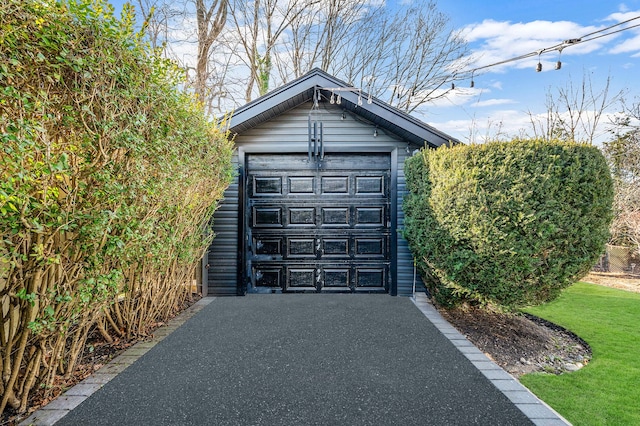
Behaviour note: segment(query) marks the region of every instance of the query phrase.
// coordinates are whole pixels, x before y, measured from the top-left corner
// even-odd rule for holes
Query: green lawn
[[[593,357],[590,363],[579,371],[558,376],[543,374],[532,374],[521,377],[521,382],[575,425],[640,425],[640,294],[633,293],[585,283],[577,283],[565,291],[560,298],[546,305],[526,309],[526,311],[563,326],[579,335],[591,345]]]

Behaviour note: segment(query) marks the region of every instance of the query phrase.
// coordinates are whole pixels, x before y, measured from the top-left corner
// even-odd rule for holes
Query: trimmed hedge
[[[409,193],[403,203],[406,216],[404,235],[410,245],[429,290],[438,304],[452,306],[463,302],[498,305],[509,308],[542,303],[554,299],[565,288],[586,274],[603,251],[609,236],[609,227],[612,217],[613,186],[608,166],[601,152],[595,146],[558,141],[517,140],[510,142],[495,142],[486,144],[426,150],[406,161],[405,171]]]

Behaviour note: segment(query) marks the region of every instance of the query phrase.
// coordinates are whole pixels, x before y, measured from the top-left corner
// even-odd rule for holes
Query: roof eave
[[[314,69],[307,74],[250,102],[236,110],[229,121],[229,128],[232,134],[241,133],[284,112],[312,99],[315,89],[348,88],[353,86],[337,79],[318,69]],[[374,123],[384,129],[403,136],[409,142],[419,145],[428,144],[434,147],[461,143],[459,141],[406,113],[384,102],[372,97],[372,104],[367,103],[368,93],[356,91],[340,91],[344,103],[343,107]],[[358,105],[358,99],[361,95],[363,100],[362,105]]]

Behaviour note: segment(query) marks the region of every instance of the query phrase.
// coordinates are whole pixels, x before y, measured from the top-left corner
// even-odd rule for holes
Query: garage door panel
[[[366,207],[356,207],[355,210],[356,211],[355,218],[355,226],[379,226],[384,227],[386,223],[385,208],[384,206],[376,206],[374,207],[368,206]]]
[[[257,196],[264,195],[268,195],[272,196],[277,195],[282,195],[283,193],[282,176],[253,176],[253,189],[252,194]]]
[[[326,258],[334,257],[341,258],[348,258],[350,255],[350,250],[349,237],[343,238],[321,238],[322,256]]]
[[[325,176],[321,178],[321,194],[340,194],[349,195],[349,176]]]
[[[251,184],[249,188],[249,194],[252,198],[259,199],[270,199],[289,196],[296,196],[315,195],[317,191],[316,178],[313,176],[298,176],[294,177],[286,175],[286,172],[280,171],[275,173],[267,174],[262,173],[251,176]]]
[[[322,282],[323,286],[322,288],[329,290],[350,290],[351,281],[350,278],[351,276],[349,268],[323,268],[323,278]]]
[[[252,222],[254,228],[266,228],[281,227],[283,226],[282,215],[282,209],[279,207],[254,207],[252,210]]]
[[[315,257],[316,257],[317,253],[316,246],[316,238],[297,238],[293,237],[291,238],[287,238],[288,243],[287,246],[287,254],[288,258]]]
[[[387,251],[386,238],[384,237],[372,238],[366,237],[368,238],[355,238],[355,257],[379,257],[383,258],[388,255]]]
[[[253,240],[253,250],[256,255],[263,256],[282,256],[283,238],[281,237],[262,238],[258,239],[254,237]]]
[[[256,267],[252,268],[254,284],[257,287],[267,287],[278,288],[282,287],[283,282],[282,277],[283,267],[266,266],[264,267]]]
[[[319,168],[323,171],[340,170],[355,171],[386,171],[390,169],[390,156],[385,154],[327,154],[324,161],[319,165],[316,163],[308,161],[308,153],[302,154],[253,154],[248,156],[247,161],[248,169],[255,170],[294,171],[307,170],[314,171]]]
[[[356,171],[364,171],[368,170],[377,171],[386,171],[390,169],[390,156],[383,154],[352,154],[344,155],[328,154],[325,156],[325,160],[321,165],[321,169],[324,171],[339,170]]]
[[[355,204],[348,204],[343,200],[327,200],[325,205],[312,200],[308,202],[297,200],[275,200],[271,202],[254,201],[251,210],[252,223],[254,227],[298,227],[302,226],[313,227],[319,226],[326,229],[332,227],[340,228],[349,227],[375,227],[388,228],[389,216],[389,208],[388,204],[369,202],[362,202]]]
[[[316,209],[313,207],[293,207],[288,209],[289,225],[292,226],[308,226],[315,227],[316,223]]]
[[[309,195],[315,193],[315,177],[311,176],[297,176],[295,177],[288,177],[287,181],[288,183],[288,189],[290,194],[303,195]]]
[[[267,170],[280,171],[286,170],[289,171],[293,171],[308,170],[315,171],[316,165],[308,161],[308,154],[269,154],[263,155],[262,154],[248,156],[247,161],[248,169],[252,170],[269,171]]]
[[[385,192],[385,176],[376,175],[374,176],[356,176],[355,181],[355,195],[377,195],[384,196]]]
[[[370,289],[378,289],[385,288],[386,284],[386,272],[384,267],[373,268],[371,267],[358,267],[356,270],[356,281],[355,285],[357,289],[363,290]]]
[[[296,290],[314,290],[317,288],[316,271],[315,267],[299,268],[292,268],[287,269],[287,280],[286,285],[287,289]]]
[[[332,226],[333,227],[348,227],[350,224],[350,207],[323,207],[321,211],[322,211],[321,220],[321,225],[324,227]]]

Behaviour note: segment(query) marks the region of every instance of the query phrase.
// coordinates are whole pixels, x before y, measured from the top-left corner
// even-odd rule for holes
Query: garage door
[[[250,292],[287,291],[349,291],[384,292],[389,290],[390,259],[390,156],[386,154],[327,154],[322,162],[309,161],[306,155],[260,155],[247,155],[246,206],[247,254]]]

